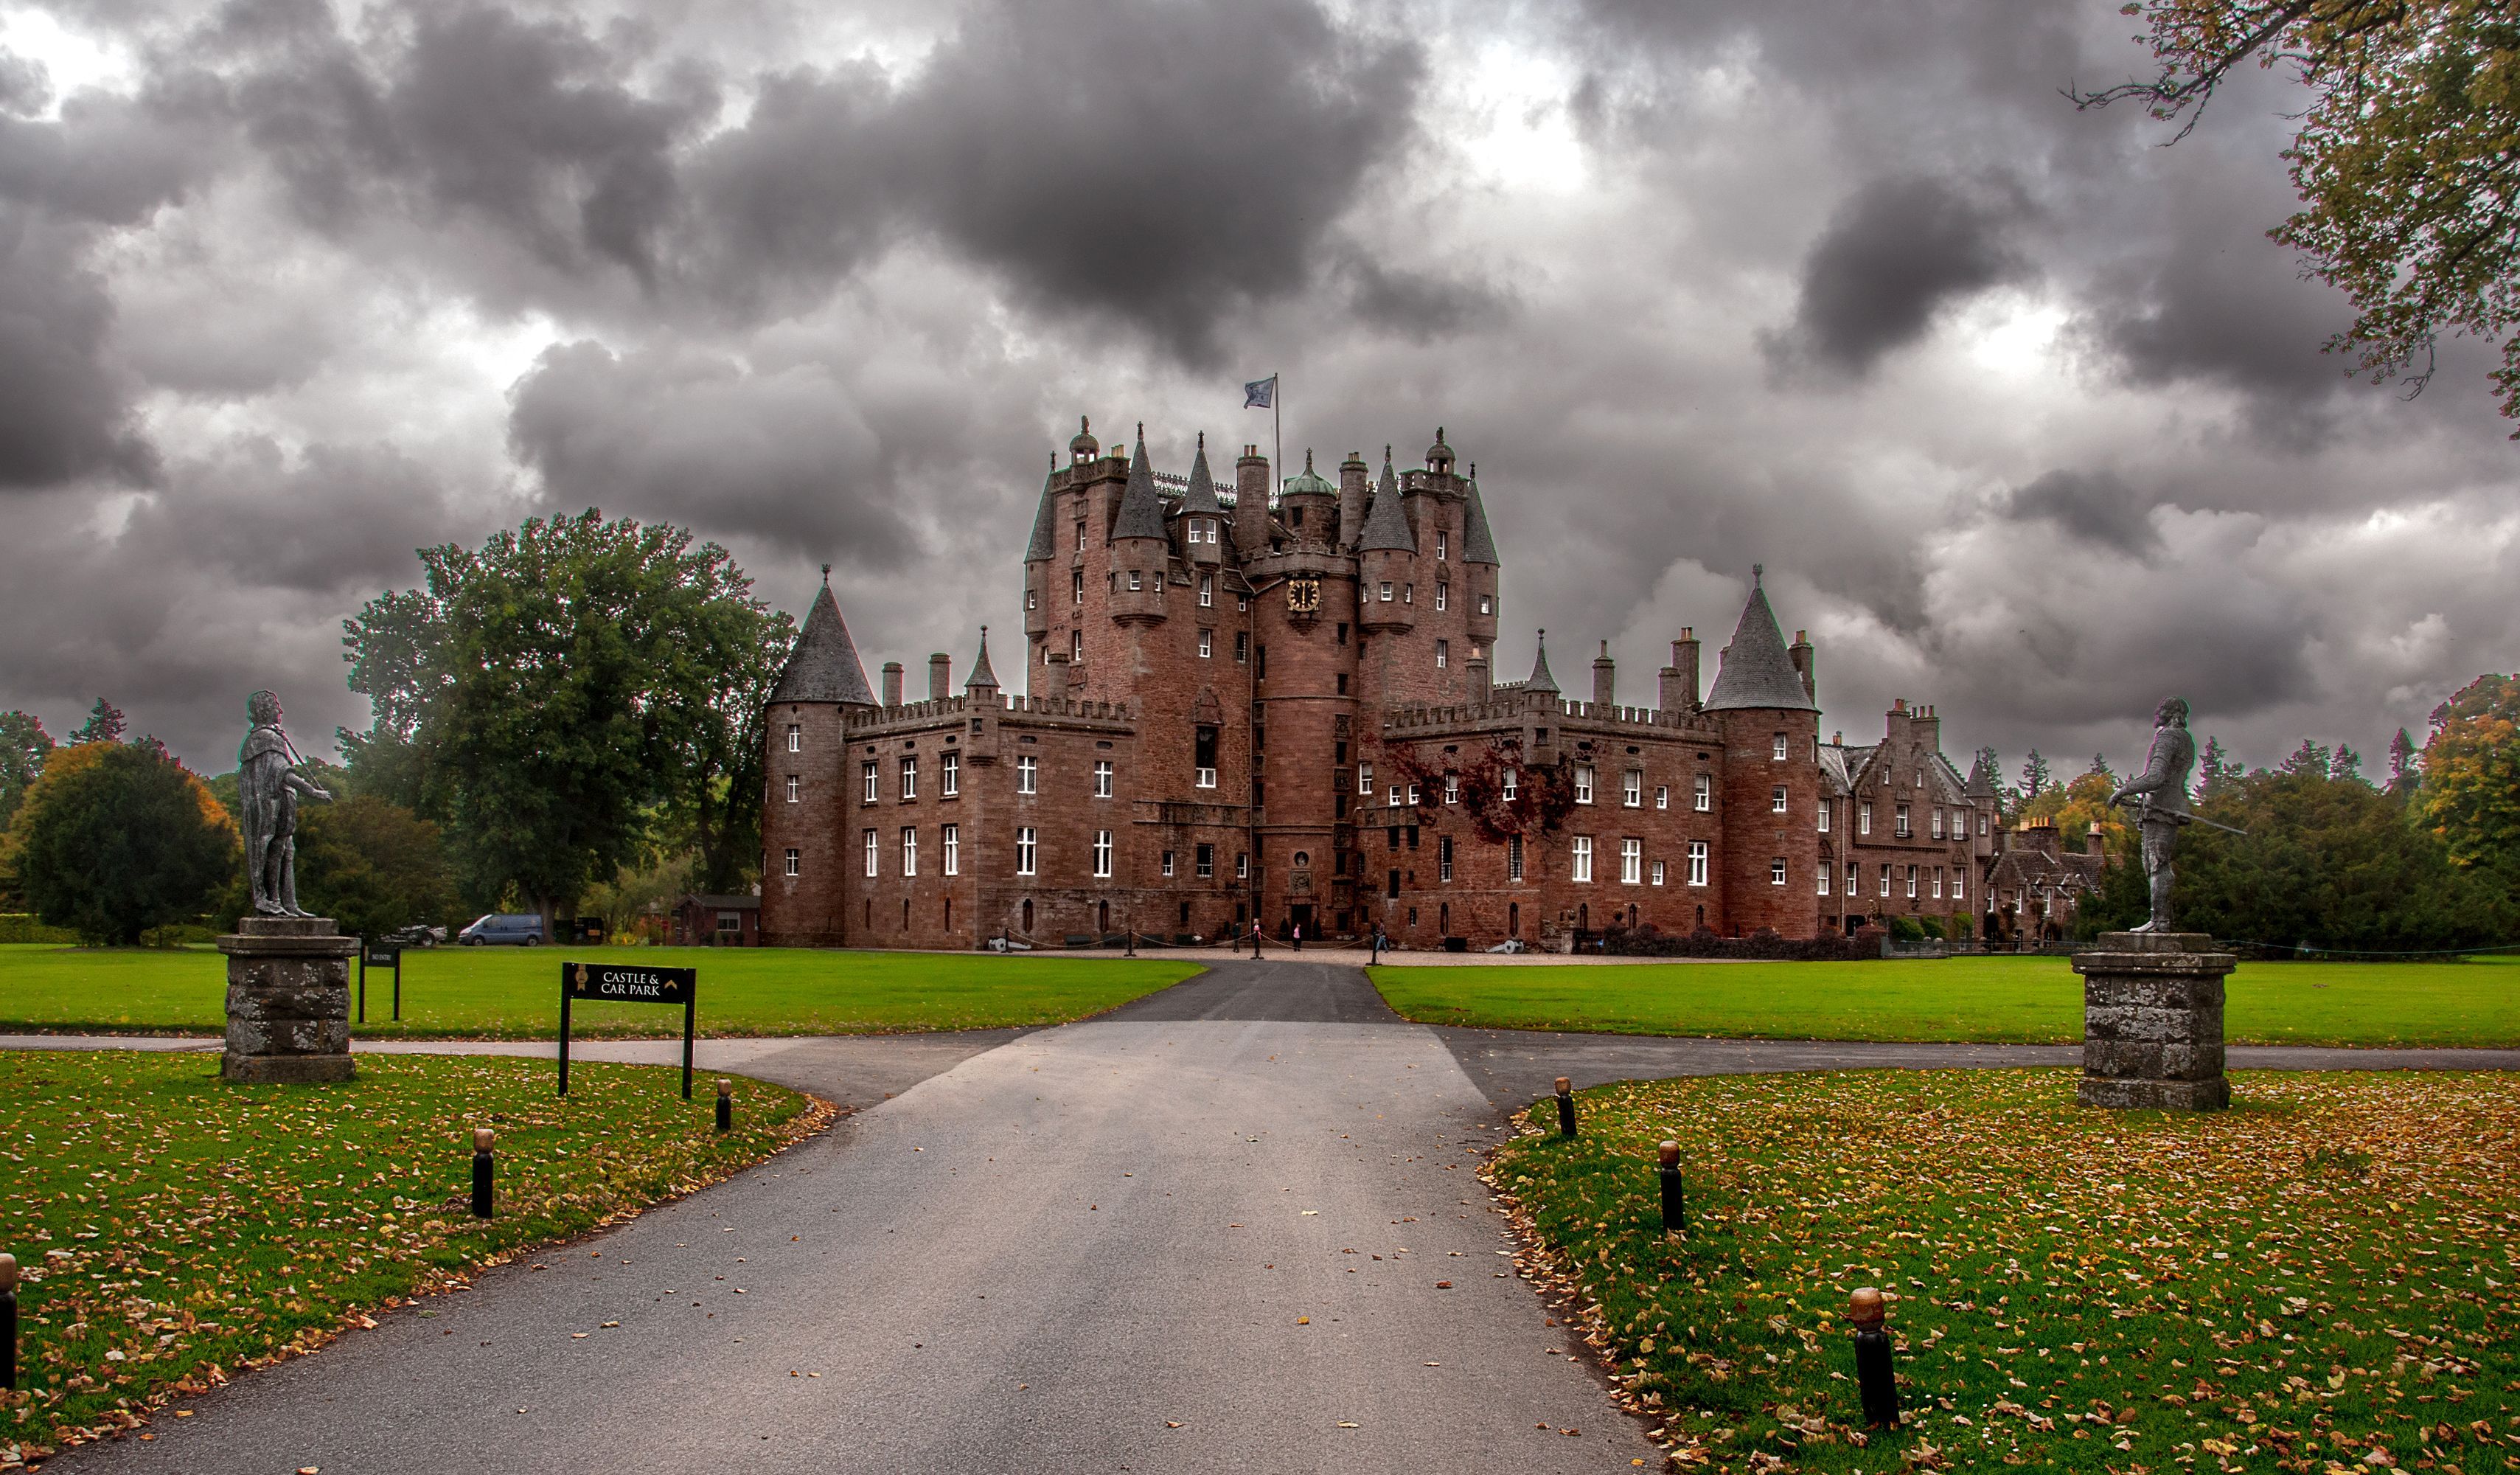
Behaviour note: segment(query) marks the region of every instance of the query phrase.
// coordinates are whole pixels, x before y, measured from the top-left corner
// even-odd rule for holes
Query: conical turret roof
[[[1468,481],[1463,531],[1462,561],[1466,564],[1498,566],[1500,562],[1477,484],[1474,466]]]
[[[1754,585],[1704,707],[1711,711],[1752,709],[1818,711],[1794,667],[1779,627],[1763,590],[1762,570],[1754,566]]]
[[[996,689],[1000,686],[989,660],[986,636],[988,627],[984,624],[980,628],[980,635],[978,652],[967,683],[967,691],[981,688]]]
[[[1993,798],[1998,794],[2001,782],[1992,765],[1988,753],[1982,750],[1976,756],[1965,789],[1967,795],[1974,798]]]
[[[876,699],[851,637],[829,585],[827,566],[826,580],[815,599],[787,665],[770,698],[775,703],[830,703],[875,705]]]
[[[1187,491],[1176,509],[1178,515],[1199,515],[1222,516],[1223,509],[1216,492],[1204,448],[1203,432],[1199,438],[1192,469],[1189,475]]]
[[[1524,685],[1524,690],[1553,694],[1559,691],[1547,663],[1545,644],[1545,628],[1539,632],[1536,650],[1535,665],[1531,675]]]
[[[1387,445],[1385,460],[1373,498],[1368,510],[1358,545],[1360,551],[1405,551],[1415,554],[1418,550],[1414,531],[1407,518]]]
[[[1056,554],[1056,513],[1055,481],[1058,468],[1055,455],[1041,491],[1035,523],[1025,557],[1027,562],[1051,559]]]
[[[1145,446],[1142,424],[1134,447],[1129,475],[1111,533],[1113,540],[1138,537],[1164,538],[1165,534],[1162,503],[1153,484],[1151,464]]]

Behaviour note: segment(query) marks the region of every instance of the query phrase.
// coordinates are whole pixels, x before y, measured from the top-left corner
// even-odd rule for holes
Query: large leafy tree
[[[2452,860],[2465,867],[2487,866],[2520,876],[2520,677],[2487,673],[2431,713],[2431,731],[2423,750],[2416,812],[2446,846]]]
[[[331,916],[344,933],[372,938],[414,923],[440,925],[453,922],[458,905],[452,867],[438,826],[373,793],[351,795],[333,804],[302,808],[295,846],[300,904],[320,915]]]
[[[45,924],[72,929],[89,943],[133,945],[151,929],[198,919],[240,864],[238,831],[206,786],[156,744],[92,742],[56,753],[21,807],[9,830],[8,849],[25,898]]]
[[[56,745],[38,717],[22,711],[0,712],[0,830],[4,832],[25,795],[40,774]]]
[[[2520,417],[2520,12],[2510,0],[2141,0],[2123,11],[2145,19],[2156,76],[2076,96],[2086,107],[2136,99],[2186,135],[2229,77],[2246,65],[2289,69],[2313,94],[2286,161],[2303,208],[2269,234],[2302,253],[2307,271],[2346,292],[2360,315],[2329,346],[2352,354],[2375,382],[2412,370],[2416,390],[2430,378],[2438,340],[2458,333],[2501,340],[2501,365],[2494,374],[2504,416]]]
[[[793,632],[789,620],[767,609],[726,550],[671,526],[586,515],[533,520],[472,550],[449,544],[424,550],[425,588],[382,595],[344,625],[352,687],[372,696],[376,724],[348,744],[353,771],[380,775],[371,792],[415,791],[420,812],[442,822],[465,890],[484,901],[514,894],[552,916],[572,908],[589,888],[681,838],[698,851],[703,883],[737,889],[757,857],[760,711]]]

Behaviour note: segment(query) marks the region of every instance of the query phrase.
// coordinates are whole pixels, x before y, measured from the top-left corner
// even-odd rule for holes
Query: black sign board
[[[692,1097],[696,1029],[697,969],[663,968],[626,964],[563,962],[559,1036],[559,1094],[565,1095],[567,1087],[572,1000],[583,999],[682,1005],[685,1012],[682,1093],[686,1101]]]
[[[359,1023],[364,1024],[367,973],[370,968],[391,969],[393,973],[393,1019],[399,1022],[401,985],[400,945],[391,941],[363,939],[359,955],[359,967],[357,1012]]]

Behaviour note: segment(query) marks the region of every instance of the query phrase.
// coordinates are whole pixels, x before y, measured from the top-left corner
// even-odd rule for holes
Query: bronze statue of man
[[[257,914],[302,918],[311,915],[297,905],[294,887],[293,843],[299,794],[320,802],[331,801],[331,793],[294,771],[298,757],[279,723],[283,712],[277,695],[264,689],[248,696],[249,730],[240,750],[240,795],[250,903]]]
[[[2142,772],[2123,785],[2110,799],[2113,807],[2137,798],[2141,854],[2149,887],[2150,919],[2133,930],[2139,933],[2172,931],[2173,855],[2180,827],[2190,818],[2188,785],[2196,751],[2187,727],[2189,706],[2182,698],[2171,697],[2159,704],[2153,736]]]

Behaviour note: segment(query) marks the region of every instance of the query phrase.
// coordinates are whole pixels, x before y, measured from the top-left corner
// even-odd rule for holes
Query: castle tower
[[[1110,534],[1109,615],[1120,625],[1158,622],[1166,618],[1165,588],[1171,552],[1161,501],[1156,490],[1141,426]]]
[[[1402,631],[1415,624],[1415,590],[1418,545],[1405,508],[1391,460],[1390,449],[1387,445],[1384,465],[1358,542],[1359,574],[1359,622],[1366,630]]]
[[[1344,460],[1339,469],[1336,545],[1343,548],[1352,548],[1360,537],[1368,505],[1370,469],[1358,450]]]
[[[1330,545],[1335,537],[1339,497],[1338,488],[1315,472],[1312,451],[1307,449],[1304,470],[1286,482],[1280,493],[1279,520],[1297,544]]]
[[[1500,613],[1499,558],[1472,464],[1466,481],[1460,561],[1462,567],[1461,597],[1466,620],[1465,634],[1475,649],[1472,654],[1492,659]]]
[[[849,801],[842,782],[845,720],[853,714],[873,710],[877,700],[830,585],[827,564],[823,582],[766,709],[761,927],[765,943],[799,945],[840,945],[848,942],[842,815]]]
[[[1706,702],[1706,712],[1717,714],[1726,736],[1718,872],[1722,881],[1724,918],[1732,934],[1746,937],[1765,927],[1790,939],[1814,936],[1818,926],[1818,712],[1765,594],[1762,569],[1754,566],[1754,585]]]
[[[1055,451],[1042,488],[1032,532],[1024,557],[1024,596],[1025,631],[1033,665],[1041,665],[1041,648],[1049,637],[1055,599],[1064,596],[1065,590],[1053,588],[1058,551],[1058,471]]]
[[[1222,563],[1222,534],[1225,523],[1224,510],[1216,492],[1205,452],[1203,433],[1199,436],[1186,493],[1172,514],[1179,530],[1179,541],[1193,568],[1210,578]]]
[[[1239,559],[1246,563],[1268,551],[1271,541],[1271,518],[1268,489],[1271,471],[1269,460],[1258,453],[1257,444],[1246,444],[1237,463],[1237,502],[1233,522],[1234,538]]]

